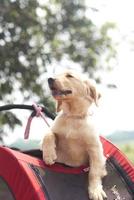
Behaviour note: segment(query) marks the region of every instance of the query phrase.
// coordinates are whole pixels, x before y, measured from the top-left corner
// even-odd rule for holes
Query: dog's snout
[[[48,82],[50,86],[51,85],[54,83],[55,79],[51,78],[48,78]]]

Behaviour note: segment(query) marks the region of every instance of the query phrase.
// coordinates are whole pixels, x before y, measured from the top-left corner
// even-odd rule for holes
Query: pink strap
[[[28,119],[26,127],[24,134],[24,139],[28,139],[30,130],[30,128],[33,117],[30,116]]]
[[[42,108],[34,103],[33,106],[36,112],[36,117],[42,117],[42,118],[45,122],[47,125],[48,126],[50,127],[49,123],[47,121],[44,114],[42,112]],[[24,135],[24,139],[28,139],[30,130],[31,123],[33,118],[31,115],[28,119],[25,131]]]
[[[34,103],[33,106],[36,112],[36,117],[42,117],[45,122],[46,123],[48,127],[50,127],[49,123],[47,121],[44,114],[42,112],[42,108],[38,106]]]

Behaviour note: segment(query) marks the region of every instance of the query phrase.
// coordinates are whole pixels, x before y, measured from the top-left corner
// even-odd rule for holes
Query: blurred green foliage
[[[84,71],[87,71],[92,77],[97,70],[103,69],[104,60],[107,63],[108,69],[110,61],[116,54],[112,41],[108,34],[109,30],[114,28],[114,24],[108,22],[98,29],[90,19],[86,17],[85,12],[87,8],[82,0],[53,0],[45,1],[41,5],[38,0],[1,0],[0,3],[0,102],[9,103],[13,103],[16,99],[17,95],[16,91],[20,91],[23,102],[32,98],[48,107],[53,111],[55,108],[45,93],[45,78],[41,75],[46,73],[46,67],[51,66],[55,61],[59,62],[65,58],[81,65]],[[12,121],[12,125],[16,122],[20,123],[13,116]],[[1,119],[1,123],[5,123],[5,120]],[[95,78],[99,80],[99,76]],[[101,61],[103,56],[103,63]]]
[[[134,164],[134,142],[128,142],[130,143],[123,144],[118,147],[123,151],[130,161]]]

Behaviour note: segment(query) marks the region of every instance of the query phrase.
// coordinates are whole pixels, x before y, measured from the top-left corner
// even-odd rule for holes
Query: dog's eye
[[[67,74],[66,77],[68,78],[72,78],[74,77],[70,74]]]

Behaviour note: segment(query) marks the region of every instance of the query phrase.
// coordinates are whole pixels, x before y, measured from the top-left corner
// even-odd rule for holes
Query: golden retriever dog
[[[102,186],[102,177],[106,175],[105,164],[105,158],[103,154],[103,148],[96,130],[92,122],[91,115],[89,115],[89,109],[92,103],[98,104],[98,100],[101,94],[97,93],[96,87],[92,84],[90,80],[82,78],[82,76],[77,75],[72,72],[66,72],[59,75],[54,78],[49,78],[48,82],[52,95],[55,99],[57,103],[57,112],[59,112],[58,116],[56,117],[52,126],[49,131],[45,135],[42,143],[43,159],[47,165],[51,165],[56,162],[63,163],[70,166],[74,167],[79,166],[86,164],[90,164],[89,176],[88,174],[89,183],[88,190],[89,194],[89,198],[95,200],[103,200],[106,196]]]

